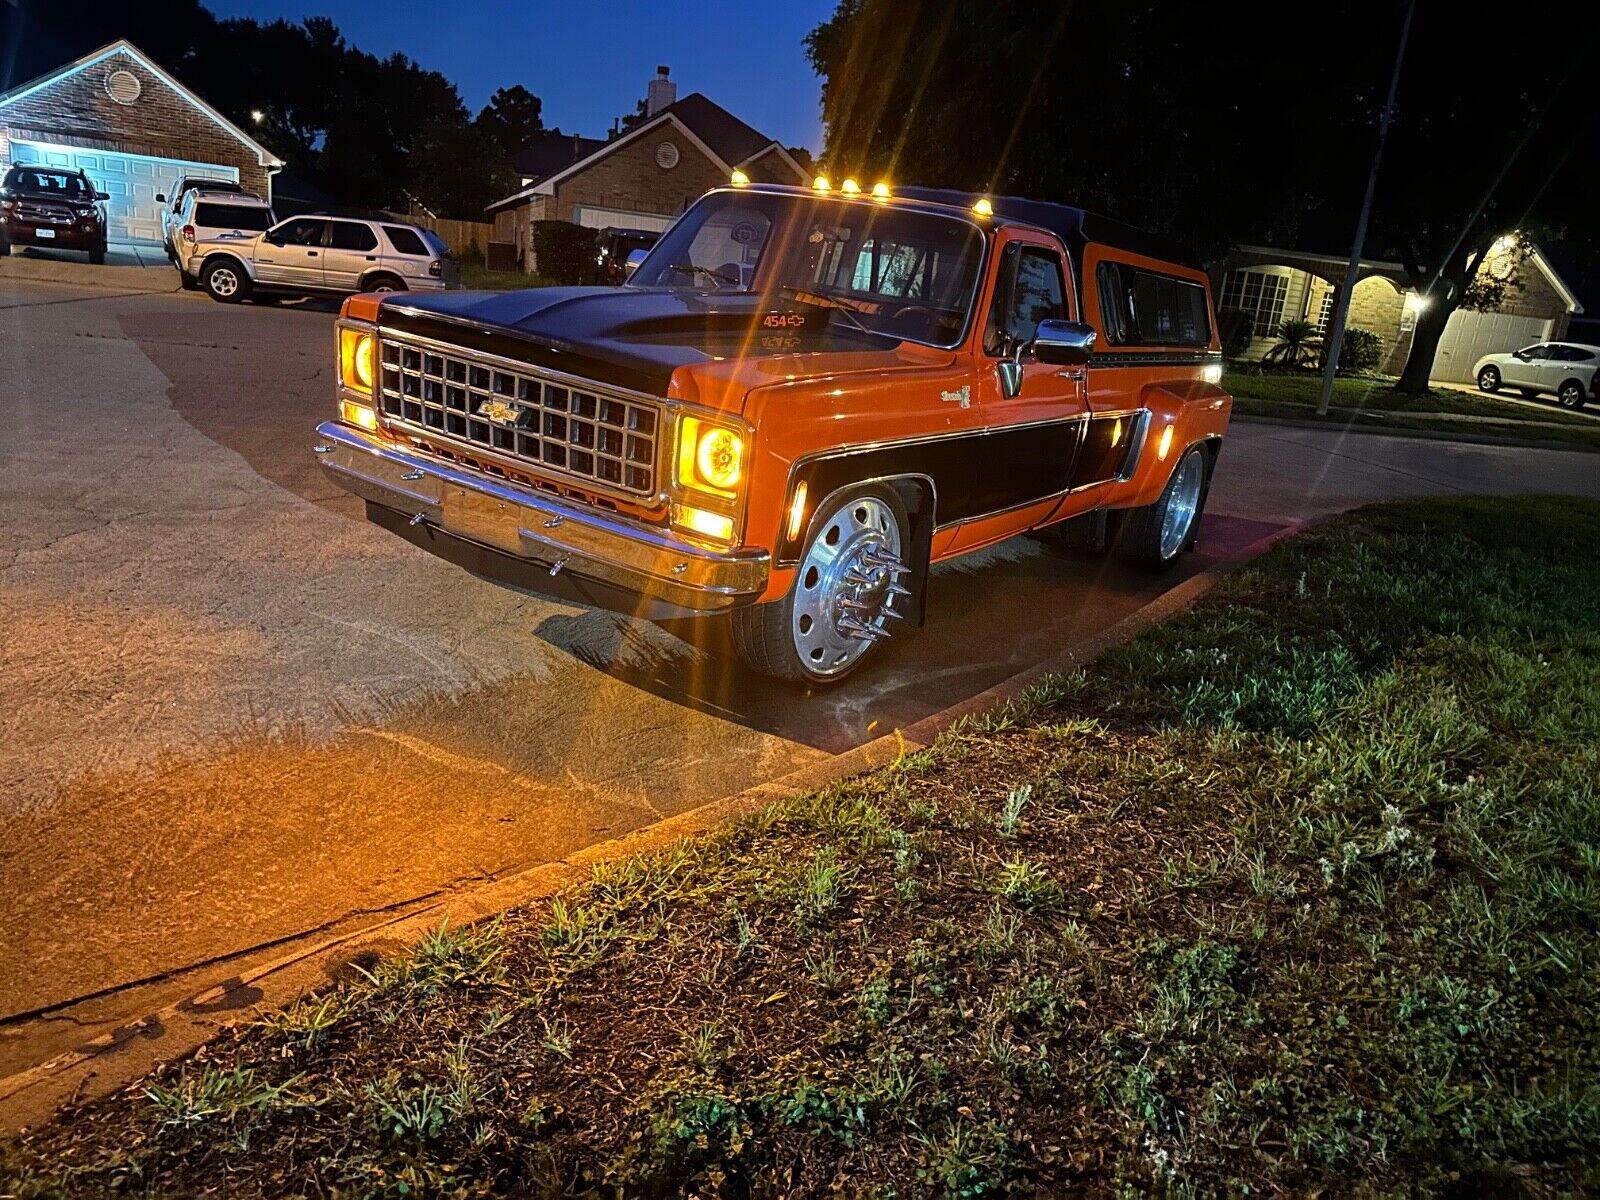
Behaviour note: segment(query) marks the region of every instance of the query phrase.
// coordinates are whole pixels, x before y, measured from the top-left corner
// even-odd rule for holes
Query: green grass
[[[504,291],[550,286],[550,282],[542,277],[518,271],[492,270],[480,263],[466,262],[461,265],[462,287],[467,290],[481,290]]]
[[[1235,396],[1234,413],[1243,416],[1265,416],[1376,428],[1451,431],[1510,440],[1558,441],[1578,447],[1600,447],[1600,421],[1561,409],[1552,402],[1530,406],[1494,396],[1442,388],[1418,397],[1394,392],[1392,378],[1336,378],[1330,414],[1319,419],[1314,411],[1320,398],[1321,376],[1308,373],[1235,371],[1225,375],[1221,385]],[[1462,417],[1492,419],[1493,424],[1478,420],[1455,420]]]
[[[1555,499],[1464,499],[1374,506],[1311,530],[1222,581],[1199,606],[879,772],[769,808],[712,836],[606,866],[558,900],[474,929],[443,928],[410,955],[264,1022],[228,1033],[193,1059],[0,1148],[0,1194],[834,1196],[1164,1195],[1565,1196],[1600,1191],[1600,504]]]

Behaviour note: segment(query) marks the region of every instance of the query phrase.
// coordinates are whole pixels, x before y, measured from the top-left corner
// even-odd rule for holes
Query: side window
[[[1207,346],[1211,331],[1205,287],[1191,281],[1106,260],[1096,268],[1096,280],[1104,337],[1112,345],[1170,345]],[[1253,331],[1260,337],[1264,328],[1274,329],[1282,311],[1282,290],[1277,277],[1237,272],[1229,280],[1237,294],[1238,307],[1251,314]]]
[[[986,329],[985,346],[990,354],[1004,353],[1012,346],[1033,340],[1040,321],[1066,319],[1065,288],[1060,256],[1051,250],[1014,244],[1007,248],[1000,279]]]
[[[415,230],[402,226],[383,225],[385,235],[390,245],[397,254],[422,256],[428,253],[422,239]]]
[[[1524,348],[1520,353],[1526,359],[1532,361],[1541,361],[1549,358],[1551,349],[1548,345],[1540,344]]]
[[[329,248],[334,249],[358,252],[370,251],[376,248],[377,240],[371,229],[365,224],[349,221],[333,221],[329,241]]]
[[[1562,345],[1553,348],[1552,357],[1558,361],[1571,362],[1588,362],[1593,360],[1593,353],[1576,347]]]
[[[289,245],[312,246],[321,244],[327,221],[320,219],[300,218],[289,221],[276,229],[276,239]]]

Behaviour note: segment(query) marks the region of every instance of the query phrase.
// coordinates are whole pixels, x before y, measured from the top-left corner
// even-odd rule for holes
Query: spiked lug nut
[[[859,639],[876,642],[886,640],[889,636],[887,632],[873,625],[863,622],[847,613],[839,620],[839,627],[842,632]]]
[[[856,599],[852,597],[845,596],[839,598],[839,605],[847,612],[853,613],[864,612],[875,612],[878,606],[874,604]]]
[[[886,594],[890,598],[898,596],[911,596],[910,590],[897,582],[892,581],[887,585]]]
[[[870,586],[873,581],[870,577],[860,572],[857,568],[852,566],[843,576],[843,582],[847,585],[854,587],[863,587]]]
[[[885,570],[895,575],[901,575],[909,573],[909,568],[895,555],[885,552],[866,551],[861,555],[860,562],[867,567],[880,570]]]

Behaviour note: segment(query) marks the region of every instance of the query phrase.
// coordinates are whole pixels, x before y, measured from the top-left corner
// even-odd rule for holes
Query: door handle
[[[314,257],[318,256],[319,251],[311,250],[307,252],[309,257]]]
[[[377,255],[366,255],[365,257],[366,261],[377,261]]]

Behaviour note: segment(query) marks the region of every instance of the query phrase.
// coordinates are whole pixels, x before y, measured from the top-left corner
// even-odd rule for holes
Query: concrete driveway
[[[721,626],[658,627],[507,590],[472,578],[364,522],[358,503],[323,482],[309,449],[312,425],[331,410],[331,312],[324,306],[225,307],[193,294],[123,294],[1,279],[0,629],[0,887],[11,903],[11,934],[0,946],[0,1078],[217,980],[307,932],[348,929],[454,889],[539,863],[814,762],[946,707],[1119,620],[1177,581],[1292,521],[1383,497],[1458,491],[1600,493],[1594,456],[1238,425],[1225,448],[1199,553],[1167,578],[1073,560],[1021,539],[939,570],[928,624],[846,688],[812,695],[741,676],[724,653]]]

